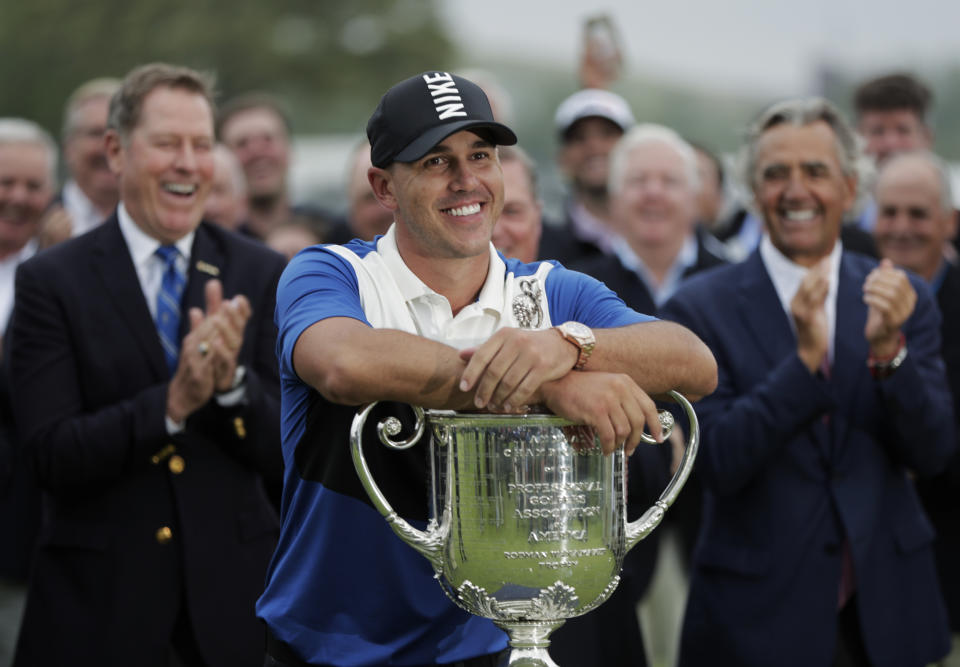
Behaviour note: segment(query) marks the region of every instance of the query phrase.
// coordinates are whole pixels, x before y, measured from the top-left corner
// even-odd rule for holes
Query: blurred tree
[[[81,82],[97,76],[121,76],[136,65],[154,61],[166,61],[216,73],[221,99],[252,89],[270,91],[288,102],[298,132],[359,132],[380,95],[391,83],[425,69],[450,67],[454,49],[440,27],[433,0],[232,0],[100,0],[91,4],[65,0],[6,1],[0,4],[0,116],[28,116],[57,133],[65,98]]]

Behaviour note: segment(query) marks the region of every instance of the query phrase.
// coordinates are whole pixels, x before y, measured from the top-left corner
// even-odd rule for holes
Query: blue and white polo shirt
[[[329,317],[352,317],[373,327],[397,329],[439,341],[460,349],[480,344],[501,327],[547,328],[571,319],[595,328],[611,328],[655,319],[633,311],[600,282],[551,262],[524,263],[505,259],[490,245],[490,270],[477,300],[453,316],[448,301],[421,282],[400,258],[393,228],[373,242],[354,241],[342,246],[314,246],[295,256],[280,279],[277,301],[278,351],[282,388],[282,436],[285,467],[281,534],[256,611],[275,637],[287,643],[307,662],[351,667],[448,663],[497,652],[506,647],[506,635],[489,621],[461,611],[442,593],[428,561],[399,539],[369,501],[356,475],[350,453],[349,429],[357,407],[332,404],[298,378],[293,368],[293,349],[299,337],[310,325]],[[397,512],[417,528],[425,529],[427,518],[427,447],[418,445],[400,453],[378,445],[364,448],[374,478]],[[369,417],[364,442],[379,444],[373,428],[386,414],[395,414],[411,424],[409,407],[382,402]]]

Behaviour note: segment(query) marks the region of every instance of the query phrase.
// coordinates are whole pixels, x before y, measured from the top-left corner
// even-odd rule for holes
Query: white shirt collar
[[[417,334],[433,340],[439,341],[459,349],[477,346],[487,339],[504,320],[505,305],[514,293],[507,288],[514,283],[505,283],[506,268],[491,242],[489,246],[490,259],[487,275],[476,301],[465,306],[454,316],[448,299],[425,285],[402,260],[396,245],[395,224],[377,243],[377,254],[397,288]]]
[[[792,328],[796,331],[790,308],[790,305],[809,269],[792,261],[773,245],[768,234],[764,234],[759,247],[760,256],[769,275]],[[833,362],[836,316],[836,309],[840,262],[842,254],[842,242],[837,238],[829,259],[829,285],[825,306],[828,323],[829,359]]]
[[[129,249],[135,266],[142,266],[152,257],[157,249],[162,245],[160,241],[149,235],[139,227],[129,214],[122,201],[118,206],[118,217],[120,229]],[[189,262],[195,231],[195,229],[174,243],[184,258]]]
[[[426,285],[404,262],[399,252],[396,242],[396,224],[393,224],[377,243],[377,252],[383,260],[394,278],[402,296],[407,303],[422,299],[433,301],[440,299],[447,301],[444,297]],[[490,257],[488,272],[483,286],[480,291],[476,305],[483,309],[501,313],[503,309],[503,278],[506,266],[491,242],[489,248]]]

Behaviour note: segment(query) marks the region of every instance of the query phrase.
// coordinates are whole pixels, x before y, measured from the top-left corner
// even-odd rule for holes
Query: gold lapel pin
[[[215,277],[219,275],[220,271],[219,268],[202,260],[198,260],[196,264],[197,270],[208,274]]]
[[[235,433],[239,439],[245,439],[247,433],[245,427],[244,419],[241,416],[235,417],[234,422]]]

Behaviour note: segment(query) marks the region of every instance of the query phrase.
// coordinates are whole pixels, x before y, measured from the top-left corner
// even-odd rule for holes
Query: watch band
[[[585,325],[581,323],[573,321],[569,321],[553,327],[563,338],[577,347],[579,352],[578,358],[572,370],[582,370],[593,351],[596,344],[596,339],[591,329]]]
[[[901,332],[898,347],[893,356],[883,359],[879,359],[871,354],[868,356],[867,365],[872,376],[876,379],[883,379],[891,376],[902,364],[907,357],[908,351],[906,344],[905,336]]]

